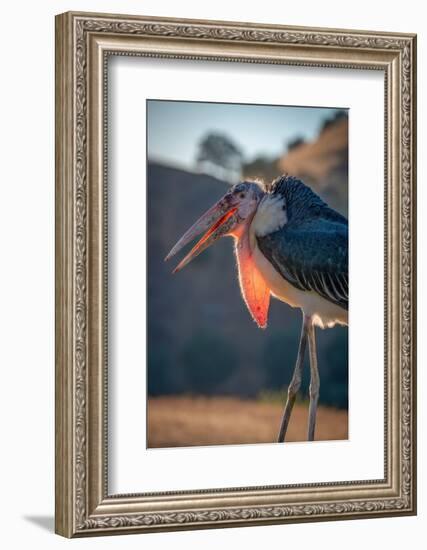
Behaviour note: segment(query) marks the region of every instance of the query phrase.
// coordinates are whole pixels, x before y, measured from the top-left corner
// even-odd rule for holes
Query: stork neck
[[[232,235],[235,241],[235,247],[236,251],[240,251],[247,256],[252,254],[255,242],[255,236],[253,231],[251,231],[251,227],[252,223],[255,213],[245,219],[243,223],[239,224],[232,233]]]

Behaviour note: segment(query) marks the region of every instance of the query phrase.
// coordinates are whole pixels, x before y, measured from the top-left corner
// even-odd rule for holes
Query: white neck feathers
[[[279,195],[267,195],[261,200],[251,225],[251,229],[256,236],[263,237],[280,229],[288,222],[284,198]]]

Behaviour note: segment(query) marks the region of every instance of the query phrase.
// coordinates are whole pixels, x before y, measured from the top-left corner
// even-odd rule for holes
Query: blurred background
[[[241,297],[237,276],[232,239],[221,239],[178,274],[172,276],[172,270],[179,260],[166,263],[162,260],[178,239],[198,217],[224,194],[229,186],[242,179],[257,178],[268,182],[284,173],[297,176],[310,186],[331,206],[346,216],[348,212],[348,112],[342,109],[208,103],[148,100],[147,114],[148,304],[147,386],[148,390],[147,425],[147,447],[161,447],[268,442],[275,441],[296,357],[301,325],[301,311],[272,299],[267,330],[259,330],[252,320]],[[317,329],[319,370],[321,378],[320,405],[315,439],[348,439],[348,335],[345,326],[328,330]],[[287,440],[305,441],[308,409],[309,368],[307,357],[301,393],[291,418]]]

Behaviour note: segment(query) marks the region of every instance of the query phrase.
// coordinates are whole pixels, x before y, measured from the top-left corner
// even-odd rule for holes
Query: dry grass
[[[225,397],[208,398],[204,397],[151,397],[148,403],[148,446],[152,448],[186,446],[231,444],[270,443],[275,441],[279,427],[283,407],[279,404]],[[348,436],[348,416],[346,411],[323,407],[319,407],[317,419],[316,440],[345,440]],[[306,441],[308,409],[306,405],[297,403],[294,408],[287,436],[287,441]]]

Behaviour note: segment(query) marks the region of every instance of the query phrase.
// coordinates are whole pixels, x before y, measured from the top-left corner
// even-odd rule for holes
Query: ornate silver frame
[[[56,532],[66,537],[186,529],[416,514],[416,463],[415,382],[416,340],[415,181],[416,35],[289,27],[229,22],[185,20],[85,13],[66,13],[56,17],[56,512]],[[247,487],[238,489],[122,495],[109,495],[107,485],[106,421],[105,266],[105,250],[106,60],[108,55],[131,55],[236,62],[293,64],[301,66],[363,68],[385,72],[386,273],[386,379],[385,478],[381,480],[274,487]]]

